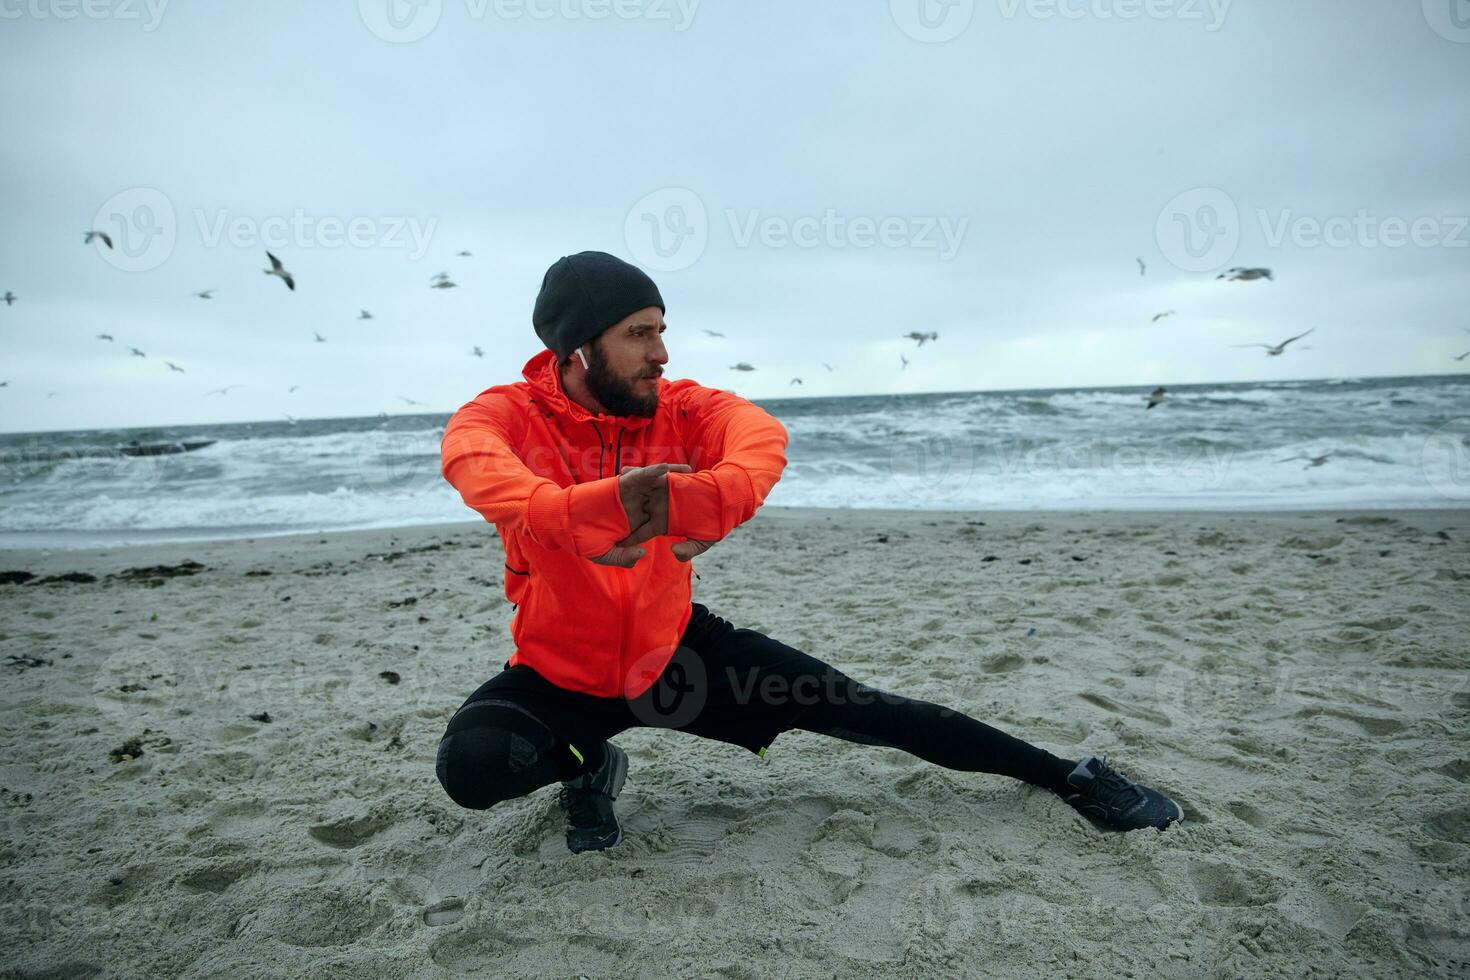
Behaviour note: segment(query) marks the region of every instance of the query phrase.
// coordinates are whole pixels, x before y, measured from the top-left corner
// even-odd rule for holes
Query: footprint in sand
[[[982,661],[981,668],[985,673],[1002,673],[1014,671],[1021,668],[1024,664],[1024,659],[1017,654],[1011,653],[989,656]]]
[[[1308,718],[1330,717],[1345,720],[1355,725],[1367,734],[1377,737],[1383,737],[1395,734],[1407,727],[1401,722],[1391,719],[1366,716],[1343,710],[1330,708],[1305,708],[1297,712],[1297,717]]]
[[[463,919],[465,913],[463,900],[456,897],[450,897],[442,900],[427,907],[421,914],[421,919],[426,926],[439,927],[451,925]]]
[[[1283,889],[1265,874],[1251,869],[1236,868],[1225,864],[1198,864],[1189,870],[1189,877],[1200,900],[1206,905],[1240,907],[1273,905],[1282,895]]]
[[[236,882],[257,870],[255,865],[235,863],[211,866],[189,873],[179,880],[180,886],[191,892],[219,894]]]
[[[1248,803],[1241,801],[1237,801],[1228,804],[1227,809],[1238,819],[1255,828],[1265,828],[1269,822],[1265,815]]]
[[[1443,841],[1460,844],[1470,843],[1470,806],[1463,806],[1444,811],[1426,820],[1424,825],[1427,832],[1432,836]]]
[[[310,836],[322,843],[338,849],[350,849],[360,846],[389,826],[389,822],[380,818],[368,817],[357,817],[316,825],[307,829]]]
[[[1466,782],[1470,775],[1470,759],[1456,759],[1437,767],[1432,770],[1460,782]]]
[[[1124,705],[1105,696],[1091,693],[1083,693],[1078,695],[1081,699],[1102,709],[1107,711],[1150,722],[1161,727],[1172,727],[1172,721],[1166,715],[1141,707]]]

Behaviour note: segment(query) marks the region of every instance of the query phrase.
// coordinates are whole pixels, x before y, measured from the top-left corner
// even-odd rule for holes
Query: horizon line
[[[889,397],[1042,393],[1151,389],[1160,385],[1138,384],[1072,386],[1045,388],[1024,387],[898,392],[880,392],[834,395],[800,395],[754,398],[746,399],[758,405],[764,402],[833,400]],[[1257,381],[1208,381],[1172,382],[1165,386],[1180,389],[1248,385],[1276,385],[1336,381],[1348,383],[1371,381],[1416,380],[1470,375],[1468,371],[1452,372],[1408,375],[1356,375],[1348,377],[1292,378]],[[0,430],[0,437],[98,431],[129,431],[141,429],[268,424],[292,424],[283,419],[253,419],[225,422],[169,423],[154,423],[110,429],[101,428],[81,429]],[[401,413],[385,415],[347,415],[300,417],[295,422],[338,421],[381,418],[406,418],[455,414],[458,408],[415,413]],[[713,385],[703,385],[718,390],[731,390]]]

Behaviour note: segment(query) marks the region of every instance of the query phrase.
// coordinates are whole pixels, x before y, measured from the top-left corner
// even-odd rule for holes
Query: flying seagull
[[[446,272],[440,272],[431,278],[431,281],[442,280],[446,280],[450,278],[449,274]]]
[[[821,362],[823,366],[828,372],[832,372],[834,369],[830,365],[825,362]]]
[[[905,355],[900,354],[902,364],[901,369],[906,369],[909,363],[909,362]]]
[[[146,354],[135,347],[130,347],[131,355],[140,357],[141,358],[146,358]]]
[[[446,277],[433,282],[430,288],[443,289],[455,288],[458,285]]]
[[[1156,387],[1146,398],[1147,402],[1146,409],[1151,409],[1166,400],[1167,394],[1166,389],[1162,387]]]
[[[107,248],[111,250],[114,246],[111,237],[104,232],[95,230],[90,230],[85,233],[84,244],[91,244],[95,238],[100,238]]]
[[[103,333],[97,334],[97,339],[105,340],[110,342],[114,340],[113,336],[109,334]]]
[[[8,380],[6,381],[0,382],[0,387],[6,387],[10,384]]]
[[[206,397],[213,394],[219,394],[223,395],[227,394],[229,390],[244,386],[239,384],[235,384],[216,389],[205,392]]]
[[[400,395],[400,399],[408,405],[424,407],[426,403],[407,398]]]
[[[1176,311],[1170,310],[1154,315],[1151,322],[1157,322],[1161,319],[1174,315]]]
[[[744,372],[748,372],[756,370],[754,367],[744,362],[740,362],[735,365],[731,366],[729,370],[735,370]]]
[[[369,311],[362,309],[356,319],[361,320],[369,320],[373,318],[373,316]]]
[[[471,354],[479,358],[483,358],[484,353],[480,347],[477,345],[472,348]]]
[[[1463,361],[1468,357],[1470,357],[1470,351],[1468,351],[1454,358],[1455,361],[1459,362]]]
[[[1274,282],[1272,270],[1268,268],[1257,268],[1235,267],[1219,275],[1216,279],[1224,279],[1228,281],[1251,281],[1263,278]]]
[[[1249,347],[1261,347],[1266,349],[1268,356],[1278,356],[1284,353],[1287,346],[1294,341],[1306,336],[1312,332],[1316,328],[1312,328],[1302,334],[1297,335],[1286,340],[1275,346],[1263,344],[1231,345],[1238,348]]]
[[[1311,456],[1303,454],[1279,460],[1276,462],[1284,462],[1298,460],[1309,460],[1308,465],[1304,469],[1319,467],[1326,464],[1330,460],[1331,453],[1325,453],[1318,456]]]
[[[456,254],[460,257],[472,257],[472,253],[466,249],[461,251]]]
[[[289,414],[285,413],[282,413],[284,418],[288,421],[289,424],[293,425],[297,424],[297,419]]]
[[[267,251],[267,256],[271,264],[272,268],[263,271],[267,274],[277,276],[286,284],[292,292],[295,288],[293,275],[286,270],[279,259]]]
[[[1140,257],[1135,259],[1140,269],[1140,277],[1144,276],[1146,272],[1146,265],[1143,259]]]
[[[922,347],[923,343],[929,340],[937,340],[938,336],[937,332],[924,333],[924,332],[913,331],[907,334],[903,335],[906,339],[911,339],[917,341],[918,346]]]
[[[165,361],[165,363],[171,371],[182,373],[186,373],[184,369],[169,361]]]
[[[314,337],[316,342],[320,343],[325,342],[326,338],[325,338],[318,333],[314,331]]]
[[[7,290],[3,297],[2,297],[8,307],[13,305],[17,298],[12,292]]]
[[[191,294],[195,297],[205,300],[212,299],[216,288],[210,288]]]
[[[803,380],[799,377],[794,377],[789,384],[794,385],[799,385],[804,384]]]
[[[288,388],[288,394],[293,393],[301,387],[300,385],[293,385]]]
[[[726,336],[722,333],[705,328],[704,331],[707,335],[714,337],[718,337],[722,338]]]

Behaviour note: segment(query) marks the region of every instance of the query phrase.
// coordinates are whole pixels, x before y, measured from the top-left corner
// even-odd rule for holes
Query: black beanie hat
[[[610,254],[596,251],[585,251],[558,259],[546,272],[533,312],[533,324],[538,336],[560,361],[570,356],[573,351],[634,312],[652,306],[665,310],[664,302],[654,282],[638,268]]]

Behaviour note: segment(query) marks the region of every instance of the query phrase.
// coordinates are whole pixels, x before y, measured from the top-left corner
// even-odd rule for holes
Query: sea
[[[1470,507],[1470,375],[1182,385],[1170,388],[1162,405],[1146,409],[1147,388],[1095,388],[883,395],[759,401],[790,433],[788,466],[766,505],[917,510],[1243,511]],[[408,415],[0,435],[0,547],[84,547],[412,525],[478,519],[439,474],[439,449],[446,414]],[[206,448],[170,455],[123,455],[120,447],[213,440]]]

